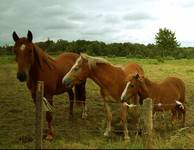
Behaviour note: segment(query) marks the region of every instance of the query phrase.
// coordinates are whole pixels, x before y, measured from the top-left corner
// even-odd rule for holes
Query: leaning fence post
[[[153,112],[153,108],[152,99],[148,98],[147,98],[143,100],[142,113],[143,120],[144,124],[143,122],[144,127],[143,125],[145,144],[145,148],[149,149],[152,148],[153,148],[153,132],[152,134],[153,130],[153,117],[152,119]]]
[[[35,130],[35,148],[38,149],[42,149],[42,141],[43,129],[42,131],[43,122],[42,117],[43,119],[43,114],[42,105],[43,101],[44,89],[44,85],[43,81],[38,81],[37,85],[36,98],[35,104],[36,110],[36,115]]]

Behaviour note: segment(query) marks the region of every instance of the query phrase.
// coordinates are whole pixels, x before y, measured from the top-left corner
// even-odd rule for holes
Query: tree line
[[[159,31],[155,36],[155,40],[156,40],[155,44],[146,44],[148,45],[143,44],[126,42],[124,43],[109,43],[109,44],[99,41],[91,41],[83,40],[69,41],[61,39],[57,40],[56,42],[48,38],[46,41],[42,42],[37,42],[36,44],[43,49],[49,53],[53,53],[57,54],[63,52],[88,53],[87,54],[95,56],[119,56],[123,57],[150,58],[161,58],[165,57],[178,59],[181,58],[188,58],[186,59],[194,58],[194,47],[180,47],[180,43],[177,42],[176,38],[175,33],[170,30],[166,28],[162,29],[159,29]],[[13,54],[12,51],[12,46],[2,46],[4,47],[0,47],[0,55],[7,54]]]

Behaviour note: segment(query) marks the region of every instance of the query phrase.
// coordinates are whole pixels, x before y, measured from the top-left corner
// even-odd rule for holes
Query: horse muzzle
[[[66,88],[71,88],[72,84],[72,83],[71,79],[67,78],[62,80],[62,84],[65,85]]]
[[[21,82],[23,82],[27,80],[27,76],[25,72],[20,72],[22,73],[18,72],[17,75],[17,79]]]
[[[121,96],[121,101],[122,103],[127,101],[129,98],[129,96],[128,96],[124,95],[126,96]]]

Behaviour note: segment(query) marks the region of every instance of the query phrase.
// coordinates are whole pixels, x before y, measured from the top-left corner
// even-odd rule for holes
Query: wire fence
[[[21,134],[20,133],[21,131],[21,129],[19,128],[17,129],[16,127],[13,131],[12,129],[11,132],[9,135],[11,136],[15,134],[18,134],[22,135],[17,139],[22,143],[28,142],[30,141],[34,141],[34,139],[36,136],[37,135],[32,132],[32,130],[36,129],[35,128],[34,126],[34,129],[31,128],[31,129],[28,128],[25,122],[24,123],[24,127],[23,129],[25,134]],[[101,103],[99,103],[95,104],[94,101],[88,101],[86,100],[85,102],[81,101],[74,100],[75,103],[81,104],[85,103],[86,107],[89,103],[90,107],[93,107],[97,105],[101,107],[101,106],[105,105],[103,103],[104,102],[100,100],[97,100],[99,98],[94,98],[99,102],[99,101],[103,102]],[[82,133],[83,132],[90,133],[103,133],[105,129],[105,128],[94,129],[86,128],[81,128]],[[140,133],[141,128],[137,128],[135,131],[135,129],[131,130],[129,128],[128,132],[131,134],[135,135],[142,134]],[[113,127],[112,132],[112,133],[121,134],[123,134],[123,129],[114,129]],[[160,103],[156,104],[152,104],[155,106],[173,106],[171,105],[175,106],[178,104],[163,104]],[[189,129],[194,128],[194,127],[190,126],[189,128],[188,126],[185,128],[181,128],[181,130],[177,130],[177,132],[182,131]],[[67,131],[64,129],[56,129],[56,132],[62,132]],[[78,140],[80,136],[81,138],[80,132],[77,132],[78,138]],[[52,109],[53,113],[55,110],[55,109],[53,106]],[[111,133],[110,139],[112,140],[112,135]],[[88,99],[90,99],[94,97],[88,97]],[[115,105],[118,105],[120,103],[115,103]],[[28,116],[28,114],[25,114],[25,116]],[[144,134],[147,134],[147,132],[144,132]],[[122,124],[120,127],[122,128]],[[26,134],[26,133],[30,132],[28,133],[30,134]],[[22,120],[21,121],[22,123]]]

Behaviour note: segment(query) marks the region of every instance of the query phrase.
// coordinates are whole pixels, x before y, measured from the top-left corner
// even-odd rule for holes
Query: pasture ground
[[[54,118],[53,122],[54,126],[55,138],[52,142],[44,141],[43,147],[46,148],[107,148],[144,148],[143,143],[143,139],[130,129],[131,143],[124,142],[122,133],[117,133],[113,132],[111,138],[104,138],[103,134],[105,127],[105,122],[103,102],[99,92],[98,86],[92,81],[88,79],[87,86],[87,98],[86,103],[88,107],[88,119],[81,119],[81,108],[74,104],[74,118],[69,120],[68,112],[69,102],[66,93],[54,97]],[[34,148],[34,130],[35,119],[34,106],[28,90],[25,83],[21,83],[16,80],[16,75],[17,67],[15,62],[13,56],[0,56],[0,148],[16,148],[20,149],[29,148]],[[104,57],[114,64],[124,64],[130,61],[136,62],[143,66],[146,76],[154,81],[159,81],[168,76],[176,76],[184,80],[186,84],[187,113],[186,118],[186,125],[187,129],[181,131],[179,125],[172,127],[169,120],[170,118],[170,113],[165,113],[164,115],[158,114],[156,119],[154,122],[154,129],[155,133],[154,138],[154,148],[194,148],[194,101],[193,103],[194,95],[194,61],[185,59],[175,60],[166,60],[162,63],[154,59],[142,59],[116,58],[110,58]],[[47,125],[44,116],[44,128],[46,129]],[[117,121],[112,126],[116,128]]]

